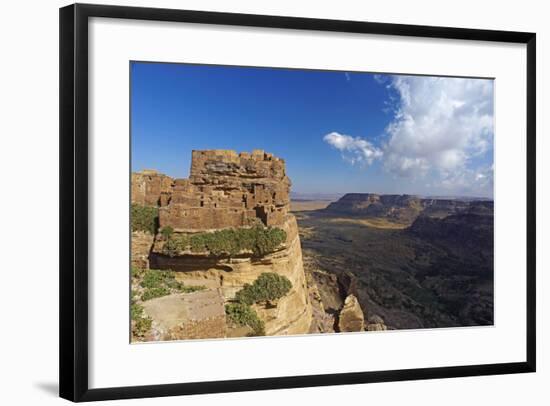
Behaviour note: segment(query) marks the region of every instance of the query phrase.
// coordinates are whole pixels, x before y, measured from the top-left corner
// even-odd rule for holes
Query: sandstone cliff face
[[[327,212],[336,214],[341,213],[342,215],[363,217],[384,218],[399,223],[410,224],[421,214],[432,217],[444,217],[461,211],[475,204],[483,205],[492,204],[492,202],[469,202],[460,200],[433,198],[422,198],[412,195],[382,195],[367,193],[350,193],[345,195],[337,201],[330,204],[326,209]]]
[[[208,253],[198,253],[172,257],[162,254],[161,244],[156,244],[151,259],[151,267],[157,269],[169,269],[177,271],[176,279],[188,286],[205,286],[209,289],[219,289],[225,301],[233,299],[236,293],[243,288],[245,284],[252,284],[262,273],[273,272],[288,278],[292,284],[292,290],[286,295],[277,301],[276,306],[272,304],[255,304],[254,308],[265,324],[266,335],[304,334],[308,332],[311,322],[311,305],[305,283],[305,276],[302,263],[302,254],[296,221],[293,215],[287,215],[285,221],[278,226],[286,231],[287,239],[280,249],[273,253],[259,258],[249,255],[242,255],[237,258],[216,256]]]
[[[354,295],[350,295],[345,298],[343,309],[341,309],[338,320],[338,327],[340,332],[356,332],[363,331],[365,327],[363,311],[357,299]]]
[[[287,277],[293,286],[286,295],[275,302],[254,304],[253,308],[264,323],[266,335],[304,334],[309,332],[312,318],[312,308],[306,285],[298,227],[294,216],[289,213],[289,197],[290,181],[286,175],[284,160],[260,150],[238,154],[234,151],[218,150],[204,151],[193,151],[190,175],[189,179],[172,179],[164,175],[147,172],[132,175],[132,202],[143,205],[154,205],[159,207],[159,231],[165,228],[171,228],[174,234],[187,236],[231,228],[247,228],[252,226],[275,227],[285,231],[286,240],[271,253],[264,255],[258,255],[251,252],[242,252],[237,255],[215,254],[207,251],[199,252],[190,250],[167,256],[163,248],[167,240],[160,232],[149,241],[139,234],[132,238],[132,261],[142,261],[145,252],[149,251],[148,259],[150,269],[169,269],[176,272],[175,278],[186,286],[200,286],[218,295],[226,304],[247,284],[251,284],[263,273],[274,273]],[[159,339],[210,338],[199,334],[215,331],[215,337],[220,336],[219,319],[209,319],[203,329],[197,320],[190,326],[179,328],[170,321],[152,322],[157,327]],[[187,300],[185,294],[172,300],[163,298],[153,300],[169,303],[172,308],[178,303]],[[158,306],[149,305],[145,309],[155,313],[156,318],[163,318]],[[200,300],[200,295],[194,295],[193,301]],[[178,318],[186,312],[177,310]],[[234,331],[222,334],[234,335]]]

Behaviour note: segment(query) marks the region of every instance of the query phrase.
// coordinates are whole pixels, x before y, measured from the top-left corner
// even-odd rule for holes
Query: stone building
[[[234,227],[249,226],[259,221],[268,227],[282,224],[289,210],[290,202],[289,196],[290,182],[285,171],[285,164],[283,160],[261,150],[255,150],[251,153],[243,152],[238,154],[230,150],[211,150],[201,151],[195,150],[192,154],[190,177],[186,179],[174,179],[149,171],[132,174],[132,202],[142,204],[160,206],[159,215],[159,227],[171,226],[174,230],[189,232]]]
[[[176,280],[186,286],[201,285],[207,289],[195,294],[163,297],[144,302],[145,311],[159,326],[159,339],[208,338],[221,337],[228,335],[223,304],[233,299],[237,291],[252,283],[263,273],[271,272],[287,277],[293,288],[274,306],[254,306],[258,315],[265,323],[266,335],[303,334],[310,330],[312,312],[306,285],[298,227],[295,218],[290,212],[290,181],[286,174],[285,161],[261,150],[239,153],[229,150],[193,151],[189,179],[173,179],[157,173],[141,172],[132,175],[132,203],[159,207],[159,228],[171,227],[175,235],[251,226],[256,224],[277,227],[285,232],[286,240],[276,251],[259,258],[244,254],[236,258],[215,255],[208,252],[193,252],[172,256],[164,254],[163,247],[166,240],[161,232],[143,244],[133,233],[132,240],[132,260],[139,264],[146,258],[153,269],[174,271]],[[173,307],[174,315],[165,312]]]
[[[167,175],[161,174],[154,170],[144,170],[137,173],[132,173],[131,180],[131,201],[134,203],[146,206],[158,206],[167,203],[168,197],[171,193],[173,184],[173,179]]]

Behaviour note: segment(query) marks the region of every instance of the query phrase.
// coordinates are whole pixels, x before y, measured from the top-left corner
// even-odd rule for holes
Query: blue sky
[[[340,72],[133,62],[131,68],[132,170],[154,169],[174,177],[188,177],[192,149],[233,149],[239,151],[263,149],[285,159],[293,191],[300,193],[333,193],[362,192],[492,196],[492,154],[493,86],[491,80],[378,75],[367,73]]]

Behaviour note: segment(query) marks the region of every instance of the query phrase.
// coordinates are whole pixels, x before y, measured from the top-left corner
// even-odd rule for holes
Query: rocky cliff
[[[440,245],[444,245],[454,249],[455,251],[467,249],[468,253],[484,251],[492,255],[493,249],[493,236],[494,220],[493,215],[492,202],[474,202],[466,209],[442,218],[433,217],[423,214],[418,217],[407,230],[408,233],[415,236],[433,241]]]
[[[285,173],[285,161],[261,150],[240,154],[226,150],[193,151],[189,179],[175,179],[150,171],[132,174],[132,203],[158,207],[157,233],[149,239],[134,231],[132,241],[132,260],[134,264],[144,264],[152,269],[174,271],[176,281],[188,287],[198,287],[212,293],[200,295],[189,293],[189,298],[182,294],[152,299],[145,304],[145,311],[153,315],[153,339],[209,338],[209,330],[214,337],[243,335],[251,332],[245,328],[240,328],[227,319],[225,328],[220,330],[220,312],[218,304],[212,297],[218,295],[223,303],[233,303],[236,294],[244,288],[253,284],[262,274],[276,274],[290,281],[291,289],[276,300],[260,300],[250,305],[263,324],[266,335],[303,334],[309,331],[312,319],[312,310],[303,269],[301,248],[296,219],[289,211],[289,197],[290,181]],[[200,308],[201,297],[208,299],[209,311],[205,317],[198,310],[189,329],[190,310],[182,311],[185,306],[190,309]],[[173,309],[166,321],[159,309],[163,306]],[[212,327],[201,330],[201,323]]]
[[[326,209],[327,212],[336,213],[340,213],[349,216],[384,217],[398,221],[409,221],[417,216],[423,209],[422,200],[415,196],[407,195],[382,195],[367,193],[350,193],[345,195],[337,201],[330,204]]]
[[[483,206],[493,203],[489,201],[471,201],[457,199],[435,198],[423,198],[412,195],[383,195],[368,193],[350,193],[345,195],[337,201],[330,204],[325,210],[329,214],[340,214],[348,216],[379,218],[385,218],[392,221],[409,225],[421,214],[432,217],[443,217],[460,212],[474,205]]]

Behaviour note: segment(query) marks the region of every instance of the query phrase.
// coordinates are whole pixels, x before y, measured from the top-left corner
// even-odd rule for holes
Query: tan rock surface
[[[154,240],[154,236],[150,233],[139,231],[133,231],[131,238],[131,262],[132,266],[142,269],[145,269],[149,267],[149,256]]]
[[[225,337],[226,329],[226,323],[224,301],[218,290],[207,290],[190,293],[174,294],[150,300],[143,303],[145,313],[153,319],[154,336],[161,340],[171,340],[201,338],[220,338]]]
[[[309,333],[335,333],[334,329],[335,319],[334,315],[327,313],[324,306],[321,295],[312,272],[305,271],[306,276],[307,288],[312,309],[312,321]]]
[[[340,332],[352,332],[363,331],[365,327],[364,321],[364,317],[363,312],[357,299],[354,295],[348,295],[345,300],[344,305],[339,314],[338,327]]]
[[[384,321],[380,316],[376,315],[373,315],[368,318],[368,323],[366,327],[367,332],[368,331],[383,331],[387,330],[387,326],[386,326]]]
[[[280,226],[287,232],[287,241],[284,248],[272,254],[259,258],[241,258],[219,259],[211,257],[191,256],[173,257],[159,256],[154,259],[155,268],[179,270],[176,274],[176,279],[186,285],[204,285],[210,288],[219,287],[223,297],[227,301],[233,298],[238,291],[246,284],[252,284],[262,273],[273,272],[288,278],[292,284],[292,288],[288,294],[277,301],[277,306],[261,305],[254,305],[255,310],[265,323],[266,335],[304,334],[309,332],[312,318],[312,310],[303,270],[301,248],[295,218],[291,215],[287,215],[287,221]]]
[[[246,227],[259,224],[281,228],[286,232],[286,241],[273,253],[257,258],[248,253],[229,258],[217,257],[208,253],[191,252],[172,257],[163,255],[162,247],[165,241],[161,235],[157,235],[149,259],[151,268],[170,269],[176,272],[176,279],[188,286],[204,286],[210,291],[219,292],[223,302],[227,302],[247,283],[253,283],[262,273],[273,272],[287,277],[293,285],[290,292],[275,303],[253,305],[256,311],[265,324],[265,335],[304,334],[309,332],[312,318],[312,310],[304,273],[300,240],[295,217],[289,213],[290,201],[289,197],[290,185],[283,160],[261,150],[255,150],[250,153],[239,153],[227,150],[193,151],[189,179],[172,179],[163,175],[147,171],[132,175],[132,203],[159,205],[159,228],[170,226],[176,232],[201,232],[230,228]],[[191,330],[167,323],[171,326],[157,326],[165,337],[205,338],[210,336],[197,337],[198,326]],[[158,298],[158,307],[178,308],[178,298],[166,299],[166,303]],[[162,317],[164,325],[171,316],[163,316],[157,312],[152,318]],[[174,320],[188,317],[176,312]],[[214,329],[208,321],[205,332]],[[232,331],[228,335],[235,335],[238,331]],[[148,314],[155,311],[146,308]]]

